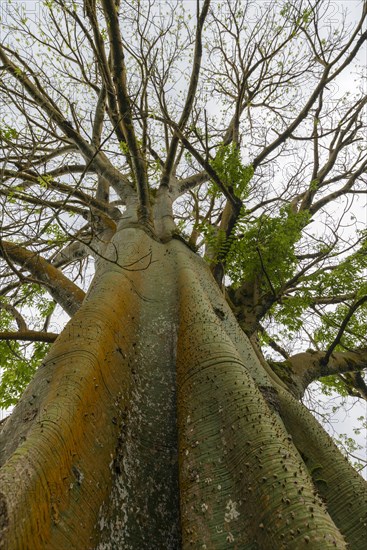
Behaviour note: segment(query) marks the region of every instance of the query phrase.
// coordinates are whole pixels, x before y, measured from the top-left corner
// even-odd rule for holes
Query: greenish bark
[[[176,238],[164,244],[135,227],[120,227],[101,261],[87,298],[62,333],[11,417],[6,421],[0,435],[0,474],[1,548],[12,550],[39,549],[193,548],[290,549],[362,548],[367,537],[366,522],[365,482],[350,469],[311,415],[291,398],[276,375],[261,361],[239,326],[204,262]],[[315,466],[322,469],[324,483],[315,476]],[[353,511],[345,510],[345,503],[355,498]]]
[[[345,542],[316,493],[304,464],[288,433],[270,403],[276,395],[264,372],[264,385],[258,387],[254,381],[260,369],[259,362],[247,343],[247,354],[245,339],[241,351],[237,349],[220,319],[230,315],[229,308],[223,304],[219,292],[215,303],[209,298],[195,272],[186,261],[180,272],[180,324],[177,355],[179,428],[180,478],[183,548],[227,548],[231,545],[238,548],[301,548],[309,544],[315,549],[334,548],[346,548]]]
[[[176,548],[179,544],[175,383],[174,358],[175,300],[172,265],[164,259],[169,250],[146,236],[144,232],[134,229],[125,229],[118,233],[108,252],[110,259],[100,263],[95,279],[85,302],[62,333],[19,404],[5,424],[0,436],[0,497],[2,515],[0,547],[8,549],[41,548],[58,549],[105,548]]]
[[[337,448],[332,440],[311,414],[287,392],[279,390],[280,413],[286,427],[292,435],[294,443],[300,452],[313,481],[318,493],[327,506],[328,511],[353,550],[361,550],[365,548],[367,532],[367,498],[366,483]]]

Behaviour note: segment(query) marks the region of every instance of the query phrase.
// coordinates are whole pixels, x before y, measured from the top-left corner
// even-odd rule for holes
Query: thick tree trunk
[[[105,253],[107,259],[99,261],[95,279],[84,303],[66,327],[0,434],[0,547],[11,550],[38,549],[236,548],[241,549],[308,548],[364,548],[367,535],[366,484],[339,454],[328,437],[257,355],[238,325],[205,264],[177,239],[162,245],[137,227],[124,227],[117,232]],[[322,468],[322,481],[314,474]]]

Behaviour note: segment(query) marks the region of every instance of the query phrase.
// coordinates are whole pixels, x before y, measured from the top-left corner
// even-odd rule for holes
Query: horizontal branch
[[[30,330],[24,330],[22,331],[14,332],[10,331],[6,331],[0,332],[0,340],[17,340],[33,342],[40,342],[53,343],[60,334],[55,333],[45,332]]]
[[[39,176],[28,171],[4,170],[2,172],[2,177],[7,179],[12,178],[21,180],[25,183],[16,187],[21,193],[25,189],[34,185],[44,185],[54,190],[67,195],[70,197],[74,197],[91,209],[92,207],[108,214],[114,218],[119,218],[120,214],[119,210],[110,206],[107,202],[98,199],[89,195],[77,187],[73,187],[63,182],[57,181],[47,176],[53,176],[51,172],[47,174],[43,174]],[[15,197],[15,193],[10,186],[6,191],[0,191],[2,195],[12,193]],[[65,203],[65,207],[71,208],[75,208],[75,206],[69,206]]]
[[[314,296],[311,298],[312,304],[323,305],[337,304],[345,302],[350,300],[354,300],[356,295],[356,292],[349,292],[351,293],[339,294],[341,295],[327,296]]]
[[[297,386],[302,388],[302,392],[313,382],[326,376],[337,375],[348,373],[357,373],[367,368],[367,347],[352,351],[338,352],[334,352],[330,357],[326,365],[325,360],[326,353],[322,351],[308,351],[299,353],[292,356],[283,362],[273,362],[277,366],[287,368],[291,376],[295,379]]]
[[[206,171],[202,171],[183,179],[177,181],[178,189],[178,193],[179,195],[183,194],[188,191],[203,183],[205,183],[211,179]]]

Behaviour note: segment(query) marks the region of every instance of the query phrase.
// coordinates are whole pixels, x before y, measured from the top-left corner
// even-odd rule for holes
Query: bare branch
[[[16,340],[34,342],[41,342],[52,343],[56,340],[59,335],[55,333],[35,331],[31,330],[19,330],[18,332],[4,331],[0,331],[0,340],[10,341],[12,340]]]

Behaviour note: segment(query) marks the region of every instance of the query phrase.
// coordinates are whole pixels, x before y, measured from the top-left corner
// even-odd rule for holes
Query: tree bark
[[[30,251],[16,244],[5,241],[0,239],[0,256],[9,262],[13,262],[30,273],[41,285],[45,286],[55,300],[70,316],[74,315],[80,306],[83,300],[85,295],[84,291],[71,281],[58,269],[38,254]]]
[[[364,548],[367,535],[366,483],[350,468],[310,414],[286,391],[285,386],[258,356],[238,324],[205,263],[177,238],[162,244],[137,227],[125,226],[118,229],[100,262],[88,295],[56,342],[0,434],[0,549],[89,549],[184,548],[293,549]],[[321,466],[327,487],[314,474],[316,465]],[[355,500],[352,510],[344,510],[345,501]]]
[[[177,547],[179,534],[178,515],[177,458],[174,353],[175,307],[167,249],[136,229],[127,229],[119,232],[106,253],[112,259],[101,262],[87,299],[59,337],[23,398],[6,423],[0,435],[2,527],[1,548],[99,548]]]

